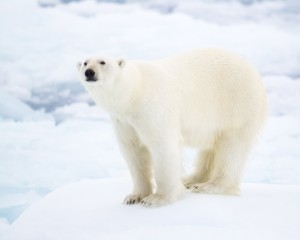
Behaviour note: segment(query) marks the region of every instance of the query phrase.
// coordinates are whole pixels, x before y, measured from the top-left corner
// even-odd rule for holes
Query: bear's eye
[[[88,65],[87,64],[87,62],[84,62],[84,66]]]
[[[102,65],[103,65],[107,64],[103,61],[100,61],[101,66]]]

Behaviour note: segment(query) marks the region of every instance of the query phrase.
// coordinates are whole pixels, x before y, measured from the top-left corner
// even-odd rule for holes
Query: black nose
[[[91,69],[87,69],[85,72],[85,76],[88,78],[93,78],[95,74],[95,72]]]

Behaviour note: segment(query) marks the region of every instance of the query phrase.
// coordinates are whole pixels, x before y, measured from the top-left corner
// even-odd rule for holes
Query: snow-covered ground
[[[162,208],[150,209],[138,205],[132,206],[120,206],[120,200],[130,189],[130,183],[123,179],[103,179],[101,180],[87,180],[61,187],[48,195],[41,201],[29,208],[13,225],[11,231],[6,232],[4,236],[14,240],[31,240],[50,239],[61,240],[70,239],[74,240],[85,239],[94,240],[99,239],[114,240],[125,239],[135,240],[170,239],[178,240],[185,239],[196,240],[200,239],[211,240],[241,240],[265,239],[280,240],[296,240],[300,239],[299,224],[300,208],[295,208],[300,202],[300,186],[271,185],[261,184],[242,184],[243,193],[241,197],[231,196],[205,195],[188,193],[183,201]]]
[[[107,239],[122,236],[137,240],[141,236],[152,238],[159,236],[164,240],[172,231],[180,240],[184,233],[196,234],[197,227],[202,228],[201,233],[207,239],[232,238],[266,239],[274,236],[278,239],[299,239],[300,226],[296,219],[300,219],[299,208],[299,187],[300,179],[300,4],[298,0],[274,1],[211,1],[181,0],[107,1],[103,3],[92,1],[83,1],[64,4],[57,0],[0,0],[0,7],[0,232],[0,238],[25,234],[30,239],[42,239],[40,233],[51,232],[44,239],[68,239],[75,233],[87,240],[90,228],[94,228],[90,236]],[[129,188],[129,184],[120,187],[116,178],[129,179],[128,172],[119,152],[107,114],[93,104],[79,83],[75,66],[77,62],[90,55],[105,55],[123,57],[131,59],[154,59],[190,49],[202,47],[221,47],[238,53],[249,59],[260,71],[269,97],[270,113],[268,123],[259,143],[252,153],[244,175],[243,195],[239,199],[214,196],[188,195],[186,200],[165,209],[147,211],[139,207],[130,208],[120,205],[123,195]],[[185,162],[188,171],[192,165],[193,151],[187,149]],[[119,229],[111,229],[113,221],[119,225]],[[103,179],[109,180],[87,180],[78,184],[74,183],[85,179]],[[110,189],[118,185],[119,191],[114,193]],[[137,222],[137,228],[129,226],[129,222]],[[153,222],[158,217],[161,221]],[[279,222],[284,219],[282,227]],[[239,228],[236,234],[232,231]],[[73,183],[67,187],[59,187]],[[73,217],[78,219],[70,222]]]

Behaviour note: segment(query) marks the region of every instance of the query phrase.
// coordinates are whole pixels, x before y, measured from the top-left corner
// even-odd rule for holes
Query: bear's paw
[[[200,183],[192,185],[191,188],[192,192],[201,193],[216,194],[235,195],[239,195],[240,191],[238,187],[234,186],[230,187],[231,186],[225,186],[219,183],[220,184],[213,182],[208,182],[204,183]]]
[[[146,196],[143,194],[130,194],[126,196],[123,202],[123,203],[128,205],[137,204],[141,202],[141,200]]]
[[[166,197],[160,194],[150,194],[150,195],[146,197],[141,200],[141,204],[146,207],[159,207],[170,203],[172,201]]]

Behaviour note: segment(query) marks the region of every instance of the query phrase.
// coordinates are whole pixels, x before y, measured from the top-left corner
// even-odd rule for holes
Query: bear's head
[[[82,83],[85,87],[101,85],[109,85],[113,84],[121,73],[122,69],[125,65],[125,60],[123,59],[118,59],[118,60],[110,58],[90,58],[81,63],[77,63],[77,68],[79,72],[80,76],[80,79]]]
[[[133,64],[122,59],[104,58],[90,58],[82,62],[77,64],[77,68],[79,72],[81,82],[90,95],[96,103],[104,108],[110,112],[120,112],[124,110],[130,104],[135,95],[136,84],[138,79],[138,75]]]

